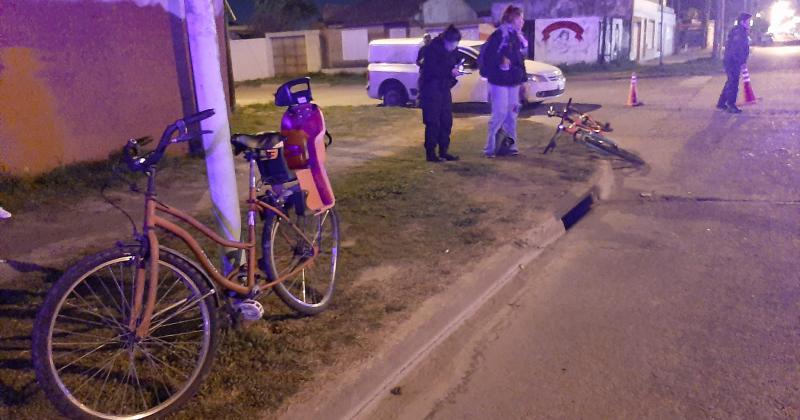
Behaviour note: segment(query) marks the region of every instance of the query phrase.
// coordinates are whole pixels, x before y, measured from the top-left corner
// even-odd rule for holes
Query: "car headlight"
[[[539,83],[547,82],[548,80],[545,76],[533,74],[528,74],[528,80],[531,81]]]

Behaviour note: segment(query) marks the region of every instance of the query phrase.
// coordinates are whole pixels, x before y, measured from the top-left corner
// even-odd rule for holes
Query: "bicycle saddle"
[[[251,134],[247,134],[235,133],[231,138],[231,142],[234,147],[234,153],[237,155],[246,150],[266,150],[273,149],[286,139],[277,132],[261,132],[263,133]]]

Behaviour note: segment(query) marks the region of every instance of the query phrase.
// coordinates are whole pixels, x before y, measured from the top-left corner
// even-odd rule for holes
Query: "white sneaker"
[[[5,208],[0,207],[0,219],[8,219],[12,217],[12,214],[4,209]]]

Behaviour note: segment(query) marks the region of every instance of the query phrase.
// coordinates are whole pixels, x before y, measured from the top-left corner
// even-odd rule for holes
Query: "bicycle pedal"
[[[264,309],[262,304],[256,300],[250,299],[245,299],[240,301],[234,302],[233,305],[236,309],[241,315],[244,320],[251,321],[255,321],[259,320],[263,317],[264,313]]]

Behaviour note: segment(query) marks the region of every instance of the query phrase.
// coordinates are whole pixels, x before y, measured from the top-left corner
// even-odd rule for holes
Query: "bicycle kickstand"
[[[542,153],[542,154],[546,154],[555,149],[556,145],[556,139],[554,138],[552,138],[549,143],[545,148]]]

